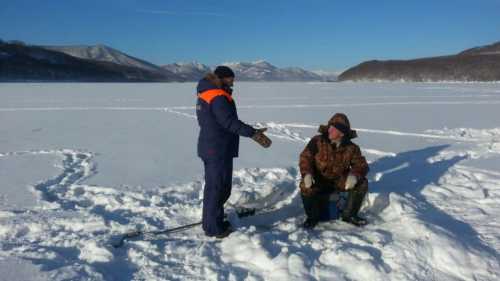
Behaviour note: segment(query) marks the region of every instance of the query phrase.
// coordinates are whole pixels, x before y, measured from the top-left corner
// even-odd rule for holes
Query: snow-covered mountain
[[[161,66],[162,69],[169,71],[181,77],[187,81],[197,81],[207,73],[213,70],[210,66],[196,62],[189,62],[187,63],[179,62],[177,63],[169,64]]]
[[[100,44],[92,46],[83,45],[67,46],[42,46],[43,48],[52,50],[62,52],[75,57],[92,60],[103,61],[111,62],[116,64],[140,68],[143,69],[154,72],[161,72],[164,70],[158,66],[141,59],[131,56],[113,48]]]
[[[326,82],[332,82],[337,81],[338,77],[339,76],[341,72],[337,72],[321,70],[314,70],[312,72],[322,77],[322,80]]]
[[[101,61],[85,59],[72,56],[62,52],[47,49],[36,46],[31,46],[21,42],[11,42],[9,43],[0,43],[0,81],[84,81],[89,82],[93,81],[98,82],[145,82],[170,81],[175,80],[169,78],[164,74],[159,72],[149,71],[142,68],[118,64],[106,61]]]
[[[222,64],[231,68],[236,74],[237,80],[242,81],[332,81],[337,80],[332,78],[332,73],[318,73],[305,70],[301,68],[295,67],[279,68],[264,60],[259,60],[254,62],[227,62]],[[167,70],[189,81],[195,81],[199,79],[206,73],[214,70],[215,66],[210,66],[196,62],[191,62],[189,63],[175,63],[162,66],[162,68]]]
[[[159,66],[141,59],[132,56],[111,47],[100,44],[96,45],[50,46],[33,46],[42,49],[61,53],[90,62],[100,62],[111,63],[114,65],[139,69],[147,71],[155,76],[160,76],[162,81],[197,81],[207,73],[213,70],[215,66],[211,66],[195,62],[180,62]],[[336,74],[328,72],[316,71],[310,71],[297,67],[293,67],[279,68],[264,60],[260,60],[253,62],[234,62],[222,63],[234,69],[238,81],[336,81]]]
[[[228,62],[222,64],[232,68],[239,80],[246,81],[321,81],[323,80],[321,76],[313,72],[296,67],[279,68],[262,59],[254,62]]]

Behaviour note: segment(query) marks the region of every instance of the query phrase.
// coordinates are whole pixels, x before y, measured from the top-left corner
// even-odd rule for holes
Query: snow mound
[[[499,143],[500,139],[500,128],[485,129],[463,128],[455,128],[451,129],[445,128],[441,130],[428,130],[425,132],[446,136],[451,136],[463,138],[476,139],[474,140],[489,142],[487,141]]]
[[[242,169],[234,172],[233,187],[233,192],[229,202],[231,205],[236,206],[261,209],[271,207],[279,208],[283,204],[289,203],[289,198],[297,192],[297,180],[298,172],[294,168],[286,169],[277,168],[269,169],[251,168],[253,169]]]
[[[473,159],[488,158],[500,154],[500,128],[484,129],[462,128],[457,128],[451,129],[445,128],[441,130],[427,130],[427,132],[441,136],[446,136],[461,139],[466,142],[470,140],[476,144],[475,147],[467,149],[451,150],[445,152],[440,156],[447,157],[455,155],[466,155]]]
[[[113,254],[109,251],[97,245],[96,241],[92,241],[87,243],[82,247],[81,252],[79,256],[80,259],[89,263],[93,263],[98,262],[105,263],[111,261],[113,258]]]

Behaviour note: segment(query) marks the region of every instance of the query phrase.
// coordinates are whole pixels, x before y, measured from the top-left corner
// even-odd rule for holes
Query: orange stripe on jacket
[[[211,89],[213,90],[208,90],[203,92],[198,95],[199,98],[203,100],[209,104],[211,103],[213,99],[217,97],[222,95],[227,97],[229,101],[232,101],[233,100],[231,96],[228,93],[221,89]]]

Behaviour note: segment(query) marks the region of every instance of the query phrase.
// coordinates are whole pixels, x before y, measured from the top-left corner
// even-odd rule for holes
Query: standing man
[[[250,137],[266,149],[271,145],[271,141],[264,133],[266,129],[255,129],[239,120],[234,99],[232,95],[232,88],[235,76],[233,71],[228,66],[218,66],[213,73],[209,73],[199,81],[197,88],[198,98],[196,108],[197,118],[200,128],[198,143],[198,155],[204,163],[205,179],[202,226],[206,235],[221,238],[226,237],[233,231],[228,221],[224,221],[224,205],[231,193],[232,184],[233,158],[238,157],[239,145],[239,136]]]
[[[331,118],[326,126],[322,125],[319,129],[320,135],[313,137],[300,155],[299,165],[302,178],[300,185],[302,199],[307,218],[303,226],[307,228],[314,228],[322,216],[328,212],[329,197],[332,193],[347,191],[348,195],[347,202],[342,213],[342,220],[357,226],[362,226],[366,224],[366,220],[358,216],[364,197],[368,190],[368,182],[366,178],[369,168],[365,158],[362,154],[358,145],[354,144],[351,140],[357,136],[356,132],[351,129],[349,120],[345,114],[337,113]]]

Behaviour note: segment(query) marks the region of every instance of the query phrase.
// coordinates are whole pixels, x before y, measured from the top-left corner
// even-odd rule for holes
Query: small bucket
[[[337,192],[330,195],[330,201],[328,205],[328,212],[323,213],[321,216],[320,220],[323,221],[334,220],[339,219],[343,209],[344,209],[347,199],[348,193],[346,192]]]

